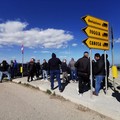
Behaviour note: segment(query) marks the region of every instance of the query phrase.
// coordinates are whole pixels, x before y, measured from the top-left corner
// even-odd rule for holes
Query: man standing
[[[94,56],[94,57],[96,61],[96,62],[93,63],[93,72],[95,79],[95,91],[92,93],[97,96],[98,96],[101,86],[101,83],[105,76],[105,69],[104,58],[102,55],[101,58],[99,53],[96,53]]]
[[[80,97],[82,95],[84,90],[83,91],[85,83],[87,82],[88,85],[90,81],[89,82],[90,68],[90,61],[88,57],[89,55],[87,51],[85,53],[84,51],[84,56],[82,58],[78,59],[76,63],[75,64],[76,69],[77,67],[78,79],[78,94],[80,94]]]
[[[52,91],[54,88],[54,77],[56,76],[58,83],[59,91],[62,92],[61,84],[60,75],[60,68],[61,62],[59,58],[56,58],[56,54],[54,53],[52,53],[52,57],[50,60],[49,58],[48,65],[50,71],[50,75],[51,87]]]
[[[0,74],[0,82],[2,82],[2,79],[4,74],[7,75],[8,80],[11,80],[11,77],[8,71],[9,65],[6,60],[3,60],[1,64],[0,65],[1,69]]]
[[[48,80],[48,62],[47,64],[46,59],[43,60],[42,69],[42,75],[44,80]]]
[[[28,75],[27,82],[31,82],[29,81],[30,77],[32,82],[33,80],[33,78],[36,71],[36,66],[34,60],[34,58],[31,58],[30,62],[28,64]]]
[[[75,66],[74,67],[75,63],[74,58],[71,58],[71,60],[68,65],[71,71],[70,77],[71,75],[71,79],[74,83],[77,79],[77,74]]]

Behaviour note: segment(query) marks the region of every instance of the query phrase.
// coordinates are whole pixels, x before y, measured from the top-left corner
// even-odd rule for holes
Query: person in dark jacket
[[[16,60],[14,60],[14,76],[12,77],[16,77],[18,72],[17,73],[18,69],[18,64]]]
[[[106,54],[106,69],[107,71],[106,70],[107,82],[107,89],[109,86],[109,80],[108,79],[109,75],[109,71],[110,63],[108,59],[108,54]],[[105,88],[105,84],[106,86],[105,81],[105,77],[103,80],[103,86],[101,87]],[[105,60],[104,58],[104,54],[102,54],[103,59]]]
[[[3,75],[5,74],[7,76],[8,80],[11,80],[11,77],[8,71],[9,65],[6,60],[3,60],[1,64],[0,65],[1,69],[0,74],[0,82],[2,82]]]
[[[67,63],[66,59],[63,59],[63,61],[61,65],[62,73],[62,75],[63,83],[68,82],[69,82],[68,79],[68,74],[67,70],[68,72],[68,67],[66,61]]]
[[[33,57],[28,64],[28,77],[27,81],[29,82],[30,77],[32,82],[33,80],[34,75],[36,72],[36,67]]]
[[[9,66],[9,70],[12,80],[14,77],[14,63],[12,59]]]
[[[98,96],[101,86],[101,82],[102,82],[105,76],[105,66],[103,56],[100,56],[99,52],[98,54],[97,52],[94,56],[95,60],[97,61],[93,63],[93,74],[95,78],[95,91],[92,93],[97,96]]]
[[[37,60],[36,67],[36,78],[39,79],[41,69],[40,60]]]
[[[47,73],[48,69],[48,64],[45,59],[43,60],[42,69],[43,79],[46,80],[48,80],[48,71]]]
[[[50,60],[49,58],[48,65],[50,71],[50,75],[51,87],[52,91],[54,88],[54,77],[56,76],[58,83],[59,91],[62,92],[61,82],[60,77],[60,68],[61,62],[59,58],[57,58],[55,53],[52,53],[52,57]]]
[[[76,63],[75,64],[76,70],[77,68],[78,80],[78,94],[81,96],[83,93],[85,84],[86,82],[89,86],[90,79],[89,81],[90,71],[90,61],[88,57],[89,55],[87,51],[85,53],[84,51],[84,56],[82,58],[78,59]]]

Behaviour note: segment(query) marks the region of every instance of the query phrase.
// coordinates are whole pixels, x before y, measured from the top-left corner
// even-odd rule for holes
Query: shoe
[[[77,87],[77,94],[80,95],[79,90]]]
[[[3,82],[1,81],[0,81],[1,84]]]
[[[62,92],[62,90],[59,90],[59,92]]]
[[[80,93],[79,92],[79,96],[82,97],[84,95]]]
[[[51,90],[54,90],[54,88],[51,88]]]
[[[98,94],[94,91],[93,90],[93,95],[98,96]]]

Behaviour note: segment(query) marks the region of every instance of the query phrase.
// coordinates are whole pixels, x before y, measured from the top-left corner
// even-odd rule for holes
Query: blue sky
[[[88,51],[89,53],[89,49],[81,42],[88,37],[83,33],[81,29],[87,26],[81,19],[82,16],[89,15],[94,16],[101,19],[105,20],[109,22],[109,26],[113,26],[114,40],[115,38],[114,49],[114,64],[120,64],[120,56],[119,52],[120,48],[120,17],[119,13],[120,9],[120,1],[118,0],[89,0],[0,0],[0,62],[5,58],[8,62],[12,59],[16,59],[20,63],[22,60],[21,47],[24,43],[24,62],[28,62],[32,56],[36,59],[40,59],[41,63],[44,58],[48,60],[51,56],[52,52],[56,53],[61,60],[65,58],[69,61],[72,56],[76,60],[83,56],[83,51]],[[92,57],[96,52],[100,52],[101,55],[105,51],[101,50],[92,49]],[[107,52],[111,63],[111,48]]]

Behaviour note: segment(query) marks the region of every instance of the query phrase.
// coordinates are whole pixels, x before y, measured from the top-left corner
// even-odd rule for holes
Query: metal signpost
[[[90,74],[91,86],[91,98],[92,96],[93,89],[92,85],[93,81],[92,70],[92,51],[91,49],[97,49],[104,50],[105,65],[105,69],[106,73],[107,74],[106,59],[106,50],[109,50],[109,24],[108,22],[92,16],[89,15],[82,17],[82,19],[88,26],[85,28],[81,30],[89,37],[87,39],[83,40],[83,43],[89,48],[90,48],[90,72],[91,76]],[[107,93],[107,76],[106,74],[105,80],[106,88],[106,95]]]

